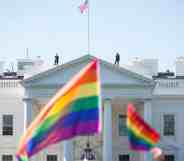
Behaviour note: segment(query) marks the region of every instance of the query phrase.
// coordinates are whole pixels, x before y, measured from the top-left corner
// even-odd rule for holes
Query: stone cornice
[[[116,88],[120,89],[118,88],[129,89],[137,89],[150,88],[150,85],[140,84],[102,84],[102,86],[101,84],[102,88],[111,88],[118,89]],[[35,85],[31,85],[28,87],[27,88],[27,89],[31,88],[32,89],[57,89],[62,87],[63,86],[65,85],[63,84],[39,84]]]
[[[32,82],[36,80],[38,80],[44,77],[48,77],[51,73],[66,69],[73,66],[83,62],[83,63],[86,62],[86,63],[95,58],[96,57],[94,57],[90,55],[86,55],[84,56],[79,58],[62,65],[56,67],[48,70],[44,72],[37,74],[29,78],[22,81],[21,83],[24,87],[28,87],[32,86],[33,83]],[[113,64],[101,59],[100,58],[100,62],[101,66],[103,66],[110,69],[111,70],[120,74],[121,75],[125,74],[125,75],[129,76],[134,79],[141,80],[139,81],[143,83],[141,84],[145,84],[150,86],[154,86],[155,84],[154,80],[152,80],[152,79],[137,73],[131,71],[122,67],[115,67]]]

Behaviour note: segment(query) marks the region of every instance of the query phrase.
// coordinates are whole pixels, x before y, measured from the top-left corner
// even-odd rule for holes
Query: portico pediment
[[[55,86],[59,86],[63,85],[69,81],[72,77],[73,76],[89,62],[93,59],[94,59],[94,57],[89,55],[87,55],[80,58],[67,63],[53,68],[44,72],[40,73],[22,81],[23,86],[26,87],[42,86],[43,87]],[[153,80],[138,74],[130,71],[124,68],[116,66],[110,63],[103,60],[100,60],[100,74],[101,82],[102,86],[120,86],[153,86],[154,84]]]

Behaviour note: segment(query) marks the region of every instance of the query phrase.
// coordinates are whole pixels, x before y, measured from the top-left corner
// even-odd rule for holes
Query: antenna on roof
[[[29,50],[30,49],[26,48],[26,58],[29,58]]]
[[[11,72],[14,72],[14,63],[12,61],[10,64]]]

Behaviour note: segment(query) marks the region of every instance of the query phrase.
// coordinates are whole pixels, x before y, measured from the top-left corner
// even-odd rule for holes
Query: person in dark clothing
[[[54,65],[58,65],[59,63],[59,57],[57,53],[56,52],[54,63]]]
[[[115,58],[115,63],[113,63],[119,65],[120,59],[120,55],[117,51]]]

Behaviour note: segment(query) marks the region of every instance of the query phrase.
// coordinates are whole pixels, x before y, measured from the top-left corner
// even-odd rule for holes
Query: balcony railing
[[[20,80],[0,80],[0,88],[18,88]]]

